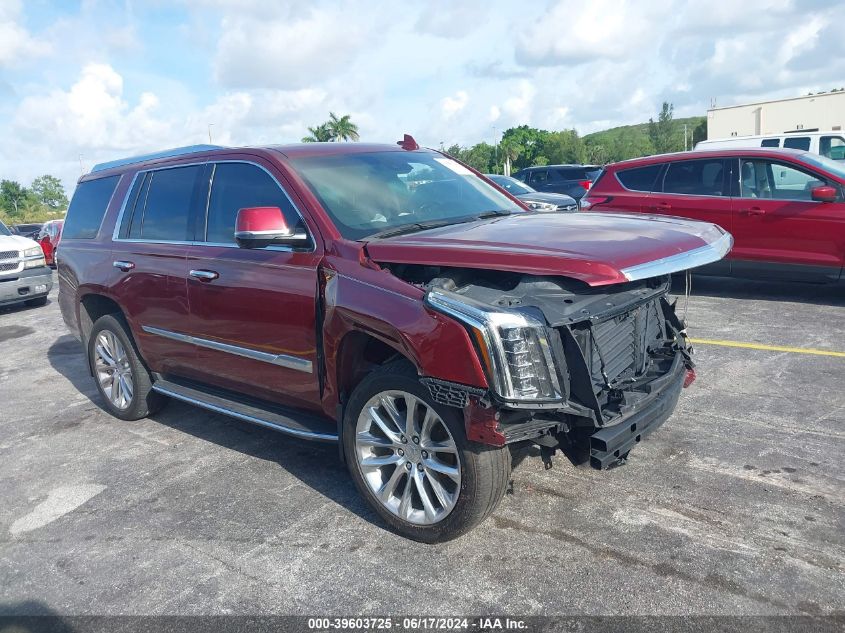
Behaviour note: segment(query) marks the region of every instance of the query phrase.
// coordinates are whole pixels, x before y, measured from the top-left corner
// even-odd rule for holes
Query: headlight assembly
[[[557,207],[555,204],[537,201],[526,201],[526,204],[530,209],[541,212],[551,212],[556,211]]]
[[[24,269],[46,266],[46,261],[42,250],[40,246],[31,248],[24,250]]]
[[[494,392],[503,399],[509,401],[529,402],[560,401],[562,394],[544,324],[529,315],[509,310],[499,310],[445,291],[432,290],[426,296],[426,304],[433,309],[456,319],[466,325],[476,342]]]

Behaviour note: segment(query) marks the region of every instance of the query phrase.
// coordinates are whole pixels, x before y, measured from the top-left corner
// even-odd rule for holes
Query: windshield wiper
[[[368,240],[384,238],[407,234],[429,229],[445,226],[466,220],[439,220],[435,221],[431,221],[405,224],[378,232],[368,236],[364,239]]]
[[[478,219],[485,219],[489,218],[510,215],[513,213],[511,211],[501,210],[490,210],[474,216]]]
[[[378,232],[368,236],[364,239],[368,240],[392,237],[416,232],[456,224],[472,222],[477,220],[508,215],[512,213],[508,211],[498,210],[491,210],[480,214],[469,216],[440,220],[435,220],[401,225]]]

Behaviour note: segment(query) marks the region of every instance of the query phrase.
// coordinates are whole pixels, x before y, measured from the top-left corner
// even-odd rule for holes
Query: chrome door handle
[[[765,209],[756,206],[746,209],[742,209],[741,213],[749,215],[765,215],[766,212]]]
[[[130,261],[125,261],[119,260],[113,262],[113,267],[117,268],[123,272],[127,272],[135,268],[135,264]]]
[[[213,281],[219,277],[219,273],[214,271],[204,270],[192,270],[188,273],[193,277],[205,282]]]

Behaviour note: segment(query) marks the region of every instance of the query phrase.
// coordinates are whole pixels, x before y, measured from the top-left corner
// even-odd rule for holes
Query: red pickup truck
[[[534,213],[475,171],[408,138],[396,145],[337,143],[245,148],[193,147],[99,165],[80,179],[66,218],[59,262],[59,300],[65,321],[86,345],[90,369],[108,412],[125,421],[145,417],[173,398],[299,437],[336,443],[360,492],[391,527],[411,538],[431,543],[455,537],[482,521],[502,498],[510,476],[510,446],[528,441],[539,445],[546,460],[557,448],[582,448],[597,469],[623,462],[634,445],[670,417],[682,388],[695,377],[683,326],[668,299],[671,273],[719,260],[730,249],[731,235],[711,224],[668,219]]]

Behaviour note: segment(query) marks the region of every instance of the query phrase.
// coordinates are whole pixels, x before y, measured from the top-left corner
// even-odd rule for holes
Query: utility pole
[[[212,136],[211,129],[214,124],[213,123],[209,123],[208,126],[208,138],[209,144],[212,144]]]
[[[497,128],[494,124],[492,127],[494,135],[494,160],[497,170],[498,168],[498,141]]]
[[[687,124],[684,124],[684,151],[687,151],[687,137],[688,139],[687,132]]]

